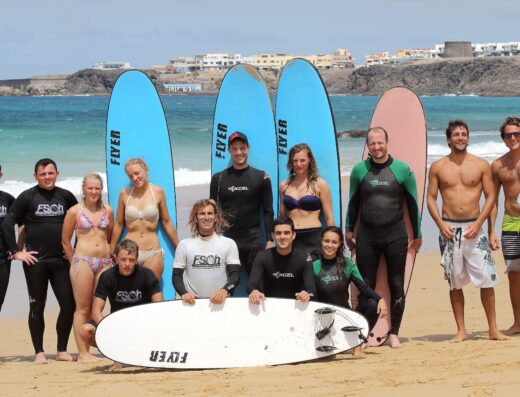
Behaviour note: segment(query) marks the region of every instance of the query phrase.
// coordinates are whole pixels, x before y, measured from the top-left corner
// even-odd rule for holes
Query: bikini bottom
[[[74,255],[73,258],[72,264],[75,270],[79,262],[83,262],[87,263],[93,272],[97,273],[107,266],[112,266],[113,262],[111,258],[96,257],[82,256],[78,256]]]

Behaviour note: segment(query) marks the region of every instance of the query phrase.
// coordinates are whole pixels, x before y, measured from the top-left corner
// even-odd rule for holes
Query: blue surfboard
[[[131,70],[120,75],[115,84],[110,99],[107,118],[106,135],[106,161],[109,202],[116,212],[120,190],[131,185],[124,169],[125,162],[130,158],[135,157],[143,158],[149,167],[149,181],[161,187],[165,191],[167,206],[173,223],[176,227],[176,202],[172,155],[168,128],[160,98],[153,84],[146,74],[137,70]],[[172,269],[174,253],[174,248],[160,224],[158,233],[161,246],[165,250],[162,284],[165,299],[175,299],[175,293],[172,283]]]
[[[287,166],[288,154],[291,147],[300,143],[307,143],[310,147],[316,160],[320,177],[326,180],[331,190],[335,224],[340,227],[342,223],[341,208],[341,184],[338,149],[333,116],[328,95],[320,76],[315,68],[308,61],[301,59],[293,59],[286,64],[280,76],[276,101],[276,124],[278,139],[278,153],[279,175],[280,182],[288,178]],[[325,226],[324,218],[321,223]]]
[[[227,149],[227,139],[234,131],[241,131],[247,135],[251,148],[247,162],[253,167],[264,171],[269,175],[272,183],[273,199],[273,210],[276,215],[278,206],[278,170],[276,150],[276,134],[272,109],[271,101],[263,79],[258,70],[249,65],[236,65],[226,73],[220,88],[215,109],[213,130],[211,172],[214,174],[232,165],[231,158]],[[234,296],[247,296],[247,275],[244,267],[242,267],[240,282],[235,291]]]

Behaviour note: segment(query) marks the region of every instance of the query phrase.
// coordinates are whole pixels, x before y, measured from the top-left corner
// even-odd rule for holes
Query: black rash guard
[[[360,294],[360,298],[362,297],[378,301],[382,298],[376,292],[365,283],[355,263],[349,258],[345,258],[345,265],[343,274],[339,274],[338,268],[336,263],[336,259],[327,260],[320,257],[313,262],[313,268],[316,281],[317,296],[319,301],[328,303],[344,307],[350,308],[348,303],[349,299],[349,294],[348,289],[351,282],[356,286]]]
[[[23,192],[16,198],[2,224],[2,229],[7,247],[10,252],[17,252],[17,247],[14,224],[25,224],[25,246],[27,251],[38,251],[36,255],[38,262],[33,265],[23,264],[23,268],[26,280],[29,296],[30,309],[28,322],[35,353],[43,352],[43,338],[45,326],[44,313],[49,282],[56,296],[60,309],[56,325],[58,352],[66,351],[69,337],[72,326],[75,304],[69,272],[70,265],[64,257],[61,239],[63,220],[68,209],[77,204],[77,200],[71,192],[58,187],[48,190],[36,186]]]
[[[237,169],[230,167],[212,176],[210,187],[210,198],[216,201],[225,218],[229,222],[230,226],[224,235],[233,239],[239,248],[245,247],[256,246],[265,242],[260,225],[262,215],[265,236],[270,240],[274,216],[271,180],[265,172],[249,166],[243,169]]]
[[[16,252],[17,248],[14,225],[21,222],[26,226],[25,235],[25,245],[27,251],[38,251],[37,257],[39,262],[62,262],[64,256],[61,241],[61,236],[64,217],[68,209],[77,204],[77,200],[71,192],[58,187],[48,190],[35,186],[23,192],[16,198],[3,222],[2,227],[7,249],[12,252]]]
[[[4,219],[8,211],[14,200],[14,197],[7,193],[0,190],[0,312],[2,307],[7,290],[10,275],[11,263],[7,258],[7,250],[5,245],[3,241],[3,235],[1,226]]]
[[[383,228],[403,221],[403,202],[406,198],[411,223],[413,228],[414,238],[421,238],[420,226],[421,222],[417,196],[417,188],[414,174],[408,165],[389,156],[387,161],[381,164],[373,162],[370,158],[359,163],[355,166],[351,174],[349,200],[346,222],[346,232],[352,232],[359,213],[360,225],[369,228]]]
[[[142,266],[136,266],[134,272],[128,276],[121,275],[119,271],[118,265],[117,265],[102,273],[95,291],[94,296],[103,300],[109,299],[111,309],[111,313],[121,309],[151,302],[151,297],[156,294],[161,292],[160,283],[151,270]]]
[[[256,257],[248,284],[248,292],[250,293],[254,290],[258,290],[263,293],[268,297],[285,298],[295,298],[295,293],[305,290],[311,295],[311,300],[316,294],[316,289],[313,272],[311,257],[302,251],[295,249],[288,255],[280,255],[275,248],[260,251]]]

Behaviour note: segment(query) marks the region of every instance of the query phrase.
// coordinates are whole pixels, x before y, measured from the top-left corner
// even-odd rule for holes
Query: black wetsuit
[[[355,310],[363,315],[368,321],[371,330],[377,321],[378,317],[377,308],[378,303],[381,298],[376,292],[365,283],[355,263],[349,258],[345,258],[345,266],[342,273],[339,272],[336,262],[336,259],[328,260],[318,257],[313,263],[314,276],[316,280],[317,298],[319,301],[339,306],[350,308],[349,302],[349,294],[348,289],[352,281],[359,291],[358,300],[358,305]]]
[[[119,271],[118,265],[117,265],[102,273],[95,291],[94,296],[103,300],[109,299],[111,313],[129,307],[151,302],[151,297],[156,294],[161,292],[160,283],[151,270],[142,266],[136,266],[134,272],[128,276],[121,275]]]
[[[14,197],[7,193],[0,190],[0,312],[2,307],[6,294],[9,281],[11,265],[11,261],[7,259],[8,255],[6,246],[3,240],[3,235],[1,226],[4,219],[8,211],[14,200]]]
[[[36,353],[43,352],[44,316],[44,311],[47,295],[49,281],[60,306],[60,311],[57,321],[56,328],[58,339],[57,347],[59,351],[66,351],[75,309],[75,303],[69,273],[70,265],[64,256],[61,240],[63,221],[68,209],[77,204],[77,200],[72,193],[64,189],[57,187],[49,191],[36,186],[23,192],[16,198],[3,222],[2,227],[5,242],[9,251],[16,252],[17,248],[14,225],[19,222],[25,224],[25,246],[27,251],[38,251],[36,255],[38,262],[33,265],[23,264],[24,271],[28,289],[30,306],[29,319],[29,327],[33,344]]]
[[[252,265],[257,253],[265,247],[266,239],[270,239],[274,217],[271,179],[262,171],[249,166],[243,169],[237,169],[230,167],[212,176],[210,187],[210,198],[216,201],[223,215],[230,225],[224,235],[234,240],[238,246],[240,259],[242,265],[249,275]],[[263,234],[261,228],[261,218],[263,222]]]
[[[421,238],[420,225],[420,214],[417,198],[417,190],[415,177],[409,166],[398,160],[391,157],[381,165],[369,159],[363,161],[355,166],[350,176],[350,199],[347,212],[346,227],[346,232],[352,232],[359,213],[359,226],[356,238],[356,259],[363,278],[371,288],[375,288],[378,264],[380,258],[383,254],[387,264],[388,282],[391,294],[391,334],[398,334],[405,304],[404,279],[408,241],[403,215],[403,202],[406,201],[415,238]]]
[[[311,294],[311,300],[316,294],[316,288],[313,273],[311,257],[302,251],[295,249],[289,254],[284,256],[279,254],[274,247],[271,249],[260,251],[255,259],[248,283],[248,292],[250,293],[254,290],[258,290],[266,295],[266,297],[287,298],[295,298],[295,293],[299,292],[303,290]]]

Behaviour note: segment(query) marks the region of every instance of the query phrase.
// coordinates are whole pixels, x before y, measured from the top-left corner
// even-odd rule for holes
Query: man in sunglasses
[[[500,128],[501,137],[510,151],[492,163],[493,180],[496,193],[496,201],[490,217],[491,222],[490,245],[493,250],[500,248],[497,235],[493,232],[498,212],[498,196],[502,185],[504,192],[504,213],[501,240],[502,250],[506,265],[506,271],[509,281],[510,296],[514,318],[514,324],[504,333],[511,335],[520,333],[520,117],[511,116],[507,118]]]
[[[492,173],[488,162],[467,152],[469,137],[469,127],[463,120],[454,120],[449,122],[446,132],[447,142],[451,150],[450,154],[433,163],[430,168],[427,198],[428,209],[440,232],[441,264],[444,268],[445,277],[450,287],[450,300],[457,327],[457,333],[451,342],[462,342],[468,338],[464,317],[464,296],[462,288],[471,281],[474,286],[480,289],[481,299],[488,322],[489,332],[489,339],[496,340],[508,339],[497,329],[496,320],[494,286],[499,282],[487,235],[483,231],[482,226],[490,214],[495,202],[495,190],[493,186]],[[442,216],[437,207],[437,198],[439,190],[442,197]],[[485,197],[484,207],[480,208],[480,198],[483,192]]]

